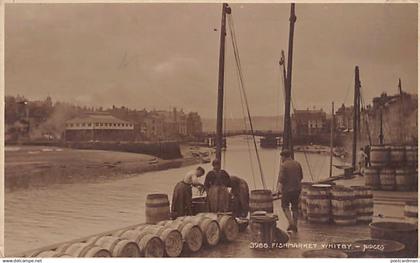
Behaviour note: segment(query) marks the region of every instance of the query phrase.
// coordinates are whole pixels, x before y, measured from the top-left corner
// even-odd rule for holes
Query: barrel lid
[[[263,189],[255,189],[257,190],[253,190],[252,189],[251,194],[267,194],[271,195],[272,191],[271,193],[271,190]]]
[[[192,200],[194,202],[206,202],[206,197],[201,196],[199,197],[193,197]]]
[[[149,194],[147,195],[147,199],[157,199],[166,198],[167,200],[168,196],[167,194],[159,193],[152,193],[154,194]]]
[[[263,216],[267,215],[267,211],[255,211],[250,215],[253,216]]]

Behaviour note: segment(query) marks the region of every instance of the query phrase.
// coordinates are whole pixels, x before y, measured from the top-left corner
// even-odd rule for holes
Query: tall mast
[[[331,121],[331,125],[330,138],[330,165],[329,176],[332,177],[333,155],[333,149],[334,141],[333,143],[334,137],[335,122],[334,109],[334,102],[332,102],[332,109],[331,114],[332,112]]]
[[[404,109],[403,94],[401,82],[401,79],[399,78],[398,86],[400,97],[400,128],[399,126],[400,134],[400,140],[404,145],[405,141],[405,136],[403,124],[404,114]]]
[[[382,145],[384,144],[384,140],[383,127],[383,105],[381,105],[380,108],[380,133],[378,137],[379,137],[379,144]]]
[[[287,74],[285,92],[285,102],[284,125],[283,140],[283,144],[282,149],[290,151],[293,158],[292,130],[291,125],[290,111],[291,97],[292,70],[293,47],[294,25],[296,21],[295,10],[295,4],[292,2],[290,12],[290,17],[289,19],[290,23],[289,36],[288,55]]]
[[[216,159],[221,160],[222,155],[223,137],[223,109],[224,87],[224,75],[225,53],[225,48],[226,26],[226,14],[231,14],[231,9],[225,2],[222,6],[221,30],[220,35],[220,43],[219,62],[218,85],[217,115],[216,140]]]
[[[360,89],[361,85],[359,77],[359,68],[357,65],[355,68],[355,82],[354,97],[354,101],[353,122],[353,138],[352,159],[352,167],[355,168],[356,166],[356,159],[357,141],[358,129],[360,110]]]

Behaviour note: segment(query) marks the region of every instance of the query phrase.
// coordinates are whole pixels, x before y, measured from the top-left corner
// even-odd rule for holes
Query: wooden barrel
[[[307,194],[309,187],[311,187],[313,183],[309,182],[302,182],[301,184],[302,188],[301,193],[299,199],[299,214],[302,219],[306,220],[307,218],[307,209],[308,211],[307,204]]]
[[[168,196],[165,194],[148,194],[146,200],[145,215],[146,213],[146,223],[149,224],[155,224],[163,220],[167,220],[170,219],[170,210]]]
[[[128,230],[120,233],[120,237],[128,239],[133,241],[137,243],[139,247],[141,257],[163,257],[164,253],[164,244],[162,240],[158,236],[137,230]]]
[[[203,244],[203,234],[199,227],[189,222],[183,221],[169,221],[164,225],[174,228],[178,229],[181,233],[183,238],[184,244],[184,250],[187,251],[192,252],[196,252],[200,250]]]
[[[416,224],[417,226],[418,222],[418,202],[416,201],[409,201],[405,203],[404,212],[404,214],[405,218],[408,223]]]
[[[370,230],[370,235],[372,239],[381,239],[392,240],[400,242],[405,244],[404,257],[417,257],[418,253],[418,226],[414,224],[399,222],[387,222],[373,222],[369,224]]]
[[[269,213],[273,213],[273,203],[272,192],[269,190],[252,190],[250,196],[250,205],[249,203],[251,213],[257,211],[265,211]]]
[[[56,252],[65,254],[74,257],[111,257],[111,253],[108,250],[92,244],[84,242],[80,242],[82,243],[73,243],[65,244],[61,246],[56,249]]]
[[[251,216],[250,225],[251,238],[251,242],[258,243],[264,243],[271,244],[275,242],[276,236],[275,237],[276,231],[276,221],[279,220],[275,217],[261,216]]]
[[[377,190],[380,189],[380,183],[379,170],[375,168],[371,167],[367,167],[362,170],[363,175],[365,179],[365,185],[372,188],[373,190]]]
[[[372,145],[370,149],[370,163],[372,167],[379,167],[377,168],[385,167],[389,164],[390,160],[390,149],[388,146],[380,145]]]
[[[390,191],[395,190],[396,181],[395,180],[395,170],[390,168],[385,168],[381,169],[379,174],[381,186],[381,189],[384,190]]]
[[[406,158],[406,164],[409,166],[416,167],[418,164],[418,151],[417,146],[405,146]]]
[[[412,189],[415,180],[413,171],[414,170],[407,167],[408,168],[399,168],[395,170],[395,177],[396,189],[399,191],[407,191]]]
[[[357,220],[358,223],[368,223],[372,222],[373,210],[373,197],[372,193],[371,188],[362,186],[351,186],[351,189],[353,189],[355,197],[354,204],[356,210]]]
[[[397,241],[391,240],[371,239],[366,240],[358,240],[354,242],[354,246],[359,246],[363,251],[361,257],[365,257],[388,258],[404,257],[403,250],[404,252],[405,246],[403,243]]]
[[[235,241],[239,233],[239,227],[237,222],[233,216],[226,214],[221,213],[217,214],[213,213],[200,213],[199,216],[203,216],[208,217],[215,220],[219,223],[219,225],[221,232],[221,239],[225,241]]]
[[[356,224],[357,220],[357,212],[355,206],[355,195],[354,191],[350,188],[342,186],[337,185],[332,187],[331,194],[332,218],[334,223],[338,225],[352,225]]]
[[[394,145],[389,147],[390,149],[390,164],[397,167],[400,166],[404,165],[406,157],[405,148],[405,146],[401,145]]]
[[[208,204],[206,198],[207,197],[195,197],[193,198],[192,199],[192,211],[193,215],[195,215],[199,213],[207,212],[209,211]]]
[[[317,250],[309,250],[302,253],[302,256],[305,258],[347,258],[347,254],[338,250],[330,249],[319,249]]]
[[[96,237],[90,238],[87,242],[110,251],[112,257],[133,257],[135,258],[140,256],[140,251],[138,246],[136,242],[121,238],[113,236],[98,236]]]
[[[325,184],[315,184],[307,189],[306,197],[307,203],[307,217],[309,222],[314,223],[329,223],[331,220],[331,202],[330,197],[331,185]]]
[[[185,217],[177,218],[177,220],[179,220],[186,221],[198,226],[202,232],[203,234],[203,240],[204,244],[211,246],[214,246],[218,244],[220,240],[221,234],[220,228],[218,223],[217,220],[202,216],[187,216]]]
[[[181,254],[183,246],[183,241],[181,232],[174,228],[162,226],[154,225],[143,225],[145,226],[140,226],[135,229],[137,230],[158,236],[162,240],[164,244],[164,248],[165,256],[172,257],[177,257]]]

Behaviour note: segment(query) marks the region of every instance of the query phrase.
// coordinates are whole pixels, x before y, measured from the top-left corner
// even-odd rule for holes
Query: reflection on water
[[[171,170],[146,173],[138,176],[104,183],[63,185],[52,186],[41,189],[27,190],[6,193],[5,200],[5,252],[9,255],[58,242],[62,242],[81,237],[122,227],[132,224],[144,222],[144,206],[146,194],[156,192],[168,193],[171,199],[173,187],[184,175],[188,171],[194,168],[190,166]],[[250,160],[246,141],[244,137],[236,137],[228,140],[228,147],[225,157],[225,168],[229,173],[245,178],[248,182],[251,189],[262,187],[254,152],[251,148],[252,162]],[[277,178],[279,150],[271,149],[260,149],[260,154],[267,187],[272,189]],[[329,155],[307,155],[314,180],[327,177],[329,172]],[[305,180],[311,180],[303,153],[297,153],[295,158],[302,163]],[[211,164],[202,165],[206,170],[210,170]]]

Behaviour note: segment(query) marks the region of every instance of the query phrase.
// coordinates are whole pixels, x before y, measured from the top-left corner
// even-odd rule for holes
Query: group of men
[[[221,164],[219,159],[212,162],[213,169],[207,173],[204,184],[199,182],[199,178],[205,175],[205,171],[201,166],[194,170],[188,173],[183,180],[176,184],[173,195],[171,209],[173,218],[181,216],[192,215],[192,188],[195,187],[203,194],[204,190],[207,194],[207,207],[209,212],[232,212],[235,217],[247,217],[249,210],[249,190],[248,185],[244,179],[234,176],[230,176],[225,170],[221,169]],[[277,192],[282,194],[281,201],[281,206],[289,225],[287,230],[297,232],[298,210],[298,205],[301,188],[301,181],[303,177],[303,173],[301,165],[296,161],[292,159],[289,151],[285,150],[281,152],[281,164],[278,179],[277,188]]]
[[[198,189],[201,194],[205,191],[207,194],[207,206],[209,212],[232,212],[237,217],[245,217],[249,211],[249,190],[247,182],[241,178],[234,176],[230,176],[225,170],[221,169],[221,162],[217,159],[212,162],[213,169],[207,173],[204,184],[200,183],[199,178],[205,175],[205,171],[202,167],[198,167],[193,171],[188,172],[184,179],[176,184],[173,195],[171,209],[173,218],[181,216],[193,215],[192,206],[192,188],[194,187]]]

